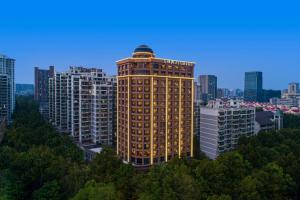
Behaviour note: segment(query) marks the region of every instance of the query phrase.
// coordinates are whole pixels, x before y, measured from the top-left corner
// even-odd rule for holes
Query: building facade
[[[263,76],[262,72],[246,72],[245,75],[245,83],[244,96],[244,100],[250,102],[262,102],[263,100]]]
[[[49,112],[49,78],[53,78],[55,72],[54,70],[54,66],[50,66],[49,69],[40,69],[37,67],[34,68],[35,85],[34,86],[34,99],[39,103],[39,107],[40,113],[44,116],[42,117],[48,118]]]
[[[69,71],[58,73],[56,73],[54,77],[49,79],[49,118],[50,120],[60,132],[69,133],[76,142],[85,145],[95,144],[102,145],[112,145],[114,132],[116,132],[114,124],[115,112],[115,101],[114,97],[116,86],[116,78],[108,76],[100,69],[95,68],[71,67]]]
[[[298,94],[299,92],[299,83],[293,82],[289,84],[288,89],[288,93],[291,94]]]
[[[288,85],[288,89],[283,90],[282,92],[282,96],[278,98],[274,98],[270,99],[270,103],[274,104],[275,105],[282,105],[286,106],[290,108],[295,107],[300,107],[300,96],[299,87],[299,83],[293,82]]]
[[[281,91],[279,90],[263,90],[263,102],[268,102],[271,100],[269,99],[276,98],[281,98]]]
[[[200,141],[200,109],[202,104],[201,95],[201,89],[199,84],[195,81],[194,86],[194,134],[196,137],[197,141]]]
[[[10,124],[13,111],[14,113],[15,105],[15,60],[3,55],[0,55],[0,122],[5,121]]]
[[[300,103],[299,101],[300,99],[296,98],[271,98],[269,102],[273,105],[280,106],[286,106],[290,108],[295,107],[300,107]]]
[[[213,75],[200,75],[199,78],[201,97],[202,101],[205,103],[206,103],[210,100],[214,100],[216,99],[218,94],[217,89],[217,77]]]
[[[261,131],[275,131],[279,130],[283,128],[283,116],[284,118],[282,111],[278,110],[277,110],[273,112],[271,111],[264,111],[256,112],[255,119],[255,134],[256,134]]]
[[[194,72],[194,63],[190,62],[156,58],[152,49],[145,45],[141,45],[135,49],[132,57],[117,61],[118,70],[117,115],[117,129],[118,134],[117,139],[117,152],[124,162],[130,163],[139,167],[147,167],[151,165],[167,161],[176,157],[193,157],[193,130],[194,82],[193,76]]]
[[[250,136],[254,135],[255,108],[246,107],[242,107],[239,101],[231,100],[227,102],[218,99],[215,101],[210,101],[206,107],[201,107],[200,112],[200,147],[201,151],[205,153],[208,158],[212,159],[216,159],[220,155],[225,152],[235,149],[238,143],[238,139],[242,136]]]

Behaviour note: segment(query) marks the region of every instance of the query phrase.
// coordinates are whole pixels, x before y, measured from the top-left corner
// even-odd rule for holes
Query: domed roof
[[[135,47],[134,53],[143,52],[154,53],[152,49],[148,46],[146,45],[142,45],[138,46],[136,49]]]

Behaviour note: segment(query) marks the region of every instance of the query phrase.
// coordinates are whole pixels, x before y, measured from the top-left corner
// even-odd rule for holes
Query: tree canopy
[[[300,199],[300,129],[286,129],[276,132],[264,132],[249,138],[240,138],[238,148],[234,151],[223,154],[215,160],[209,160],[199,152],[197,158],[191,159],[186,158],[173,160],[165,164],[154,166],[145,172],[139,171],[130,165],[125,164],[118,158],[113,149],[107,147],[89,163],[83,162],[83,153],[72,142],[69,136],[59,134],[40,115],[36,104],[30,99],[22,97],[17,100],[17,106],[13,123],[6,132],[4,140],[0,148],[0,200],[20,199],[51,200],[71,199],[76,200],[94,200],[98,199],[105,200],[155,200],[160,199],[169,200],[231,200]]]

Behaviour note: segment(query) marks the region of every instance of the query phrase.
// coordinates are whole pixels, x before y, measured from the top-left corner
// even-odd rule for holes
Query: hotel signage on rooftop
[[[173,60],[167,59],[163,59],[164,63],[169,64],[181,65],[190,66],[194,66],[194,63],[190,62],[182,61]]]

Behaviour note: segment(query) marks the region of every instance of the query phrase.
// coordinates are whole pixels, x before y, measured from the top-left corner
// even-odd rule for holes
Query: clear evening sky
[[[41,1],[24,0],[20,1],[6,0],[1,2],[0,21],[0,53],[16,59],[16,83],[33,83],[33,66],[44,68],[54,64],[59,72],[65,70],[71,65],[94,66],[103,68],[108,74],[116,74],[115,60],[130,56],[134,48],[140,44],[147,44],[153,49],[158,57],[196,62],[195,76],[202,74],[214,74],[218,76],[219,82],[219,87],[236,88],[243,88],[244,71],[261,70],[264,74],[264,88],[284,89],[290,81],[300,81],[300,4],[295,1],[266,1],[260,0],[240,1],[191,1],[187,0],[177,1],[152,0],[144,1],[117,1],[111,0],[99,1],[65,1],[61,0]]]

